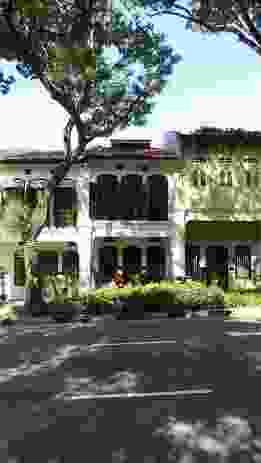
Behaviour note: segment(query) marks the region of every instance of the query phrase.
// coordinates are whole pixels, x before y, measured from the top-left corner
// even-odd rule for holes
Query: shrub
[[[252,291],[245,291],[241,292],[235,291],[231,291],[226,293],[225,294],[225,305],[228,307],[232,307],[254,305],[260,305],[261,303],[261,295]]]
[[[0,321],[3,325],[13,323],[17,321],[17,314],[16,310],[15,305],[6,303],[8,304],[6,304],[0,305]]]

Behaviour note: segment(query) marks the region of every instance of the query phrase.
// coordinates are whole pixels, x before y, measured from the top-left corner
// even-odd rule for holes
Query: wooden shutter
[[[54,209],[55,227],[62,227],[72,225],[76,226],[77,218],[77,196],[75,188],[71,187],[60,187],[55,190],[54,195]]]
[[[200,278],[200,268],[199,264],[200,258],[200,246],[195,246],[188,244],[186,246],[186,273],[187,275],[192,277],[193,279]]]
[[[65,273],[72,273],[78,274],[79,272],[79,259],[78,252],[73,250],[67,250],[63,253],[62,268],[62,272]]]
[[[57,273],[58,271],[58,256],[57,252],[53,251],[49,251],[47,250],[45,251],[40,251],[37,256],[34,271],[38,273]]]
[[[242,276],[243,277],[250,278],[251,276],[251,255],[250,251],[249,246],[236,246],[236,250],[235,254],[236,260],[236,269],[235,267],[236,273],[236,277]]]
[[[26,276],[25,268],[24,253],[23,249],[19,249],[21,250],[16,250],[14,254],[14,264],[15,280],[14,282],[16,286],[25,286]]]

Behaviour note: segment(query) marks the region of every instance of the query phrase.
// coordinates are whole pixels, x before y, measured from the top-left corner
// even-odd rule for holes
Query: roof
[[[131,158],[135,159],[159,157],[162,158],[179,158],[179,152],[183,155],[187,152],[193,151],[194,153],[207,154],[207,147],[212,144],[243,145],[249,148],[250,145],[261,149],[261,132],[253,131],[249,131],[242,129],[223,129],[202,127],[198,130],[187,134],[176,132],[178,136],[178,142],[173,151],[173,145],[170,150],[163,146],[156,148],[152,147],[152,139],[110,139],[110,146],[94,146],[86,149],[86,153],[91,159],[99,158],[103,159],[110,158],[116,159]],[[63,150],[40,150],[29,148],[10,148],[0,150],[0,160],[9,163],[25,163],[32,162],[53,164],[65,159]],[[178,144],[181,146],[180,152]]]

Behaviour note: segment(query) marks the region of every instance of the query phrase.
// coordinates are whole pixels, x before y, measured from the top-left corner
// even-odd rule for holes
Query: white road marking
[[[64,400],[71,400],[90,399],[94,399],[127,398],[134,398],[155,397],[172,396],[183,395],[202,394],[206,394],[214,391],[211,389],[193,389],[191,390],[170,391],[162,392],[142,393],[130,392],[132,393],[98,394],[84,394],[77,396],[63,397]],[[55,397],[60,398],[61,397]]]
[[[232,336],[242,336],[259,335],[260,337],[261,333],[261,332],[226,332],[225,334]]]
[[[115,343],[95,344],[90,345],[89,348],[90,349],[98,347],[105,347],[112,346],[110,347],[116,346],[133,345],[137,345],[156,344],[171,343],[175,343],[178,341],[172,340],[162,340],[158,341],[145,341],[147,342],[141,341],[131,341]]]

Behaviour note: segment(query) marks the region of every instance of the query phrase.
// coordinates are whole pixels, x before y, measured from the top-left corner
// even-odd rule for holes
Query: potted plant
[[[50,275],[46,278],[45,285],[45,293],[43,297],[48,304],[49,308],[48,313],[49,311],[50,316],[55,319],[55,321],[65,322],[74,320],[80,315],[84,308],[80,302],[79,293],[75,279],[71,275],[57,274],[55,275]]]

